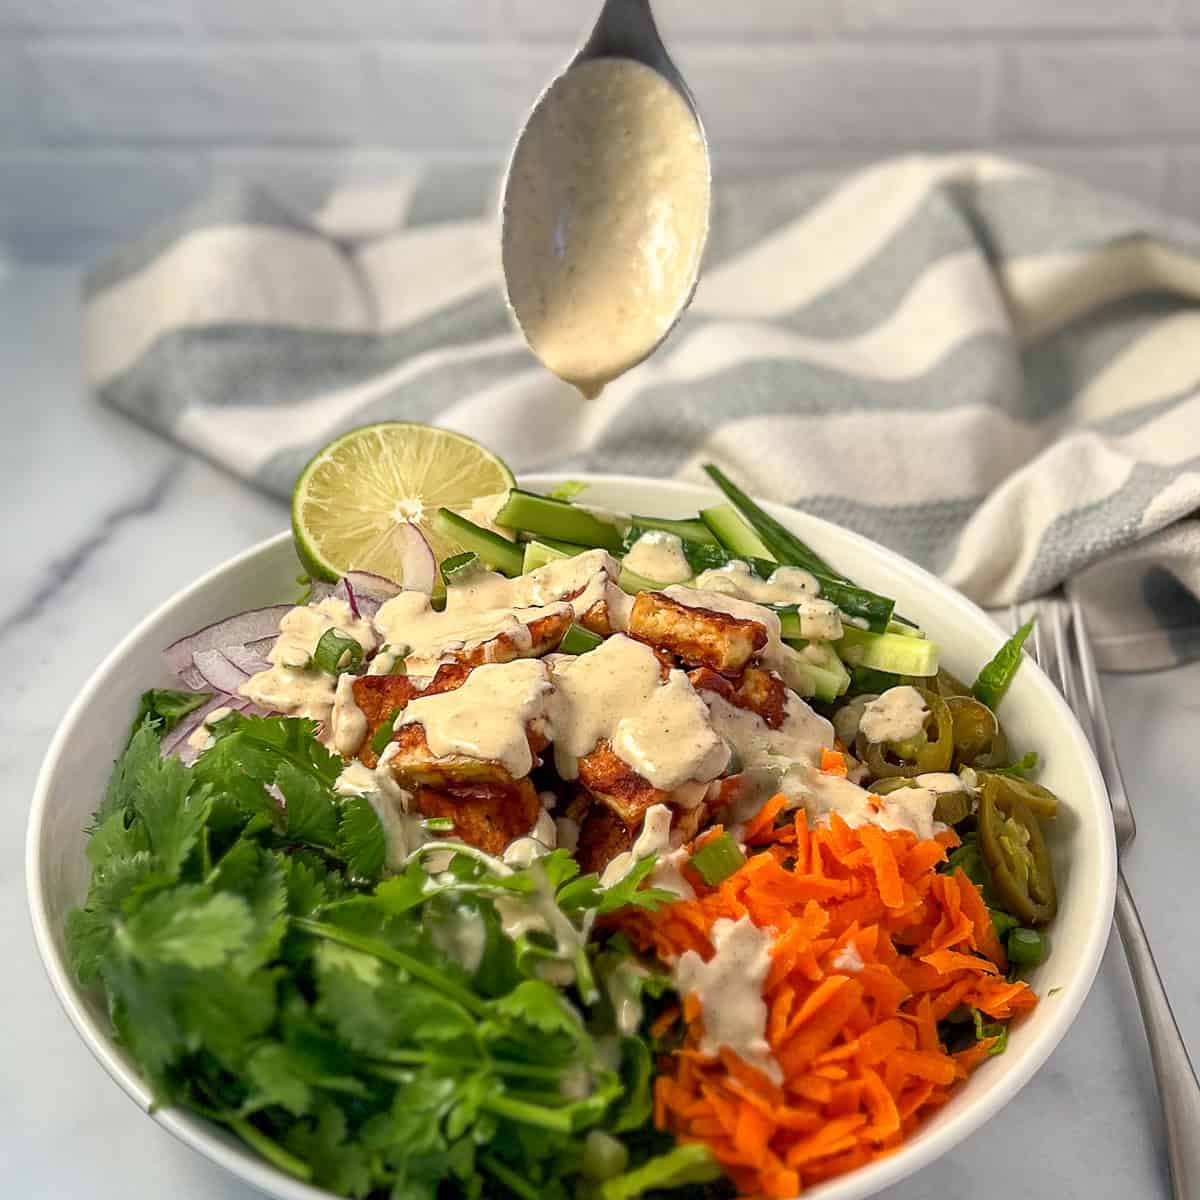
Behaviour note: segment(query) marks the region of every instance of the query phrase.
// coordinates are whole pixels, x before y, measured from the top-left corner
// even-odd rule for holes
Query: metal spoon
[[[703,155],[704,189],[704,220],[694,245],[694,271],[679,292],[676,306],[660,335],[632,361],[626,362],[612,374],[616,375],[652,353],[671,332],[690,303],[698,283],[700,263],[708,234],[708,190],[711,179],[711,165],[706,134],[692,93],[665,48],[653,18],[650,0],[606,0],[596,23],[584,45],[538,98],[515,144],[504,183],[501,218],[506,298],[510,312],[533,350],[537,353],[519,296],[514,296],[513,267],[508,248],[514,243],[522,218],[519,205],[514,205],[514,170],[536,118],[547,119],[548,109],[560,98],[555,86],[582,64],[602,59],[629,59],[650,68],[666,80],[682,100],[694,121]],[[587,395],[596,393],[607,379],[570,379]],[[555,237],[562,232],[555,227]]]

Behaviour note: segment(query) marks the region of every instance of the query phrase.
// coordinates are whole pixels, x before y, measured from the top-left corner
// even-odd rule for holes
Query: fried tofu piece
[[[575,857],[584,873],[600,873],[618,855],[630,849],[635,841],[636,833],[607,804],[593,803],[581,821]]]
[[[634,601],[629,628],[629,636],[676,655],[688,665],[706,666],[724,675],[736,675],[767,645],[768,633],[763,624],[705,608],[686,606],[660,592],[641,592]]]
[[[424,727],[419,722],[400,726],[396,731],[391,743],[398,748],[390,752],[386,765],[399,784],[409,790],[422,786],[438,788],[484,784],[504,786],[517,782],[500,762],[455,754],[437,757],[429,748]],[[529,744],[535,758],[549,743],[539,728],[531,728],[528,732]]]
[[[471,667],[491,663],[505,663],[524,658],[539,658],[556,650],[572,623],[573,614],[569,606],[564,605],[563,610],[536,618],[525,625],[530,637],[530,645],[524,645],[523,640],[506,633],[474,646],[458,650],[446,650],[445,657],[453,662]]]
[[[628,825],[639,825],[648,807],[669,801],[669,794],[656,788],[613,752],[608,741],[601,741],[594,749],[578,760],[578,780],[603,804],[610,808]]]
[[[429,818],[448,818],[455,823],[450,836],[493,855],[500,855],[514,840],[527,834],[537,819],[541,806],[536,789],[529,778],[503,783],[456,784],[442,788],[423,786],[415,790],[412,803],[414,810]]]
[[[421,695],[428,695],[451,691],[462,685],[470,673],[470,667],[456,662],[442,665],[432,679],[423,688],[419,688],[410,677],[403,675],[366,675],[356,678],[352,686],[355,702],[367,720],[367,731],[357,756],[367,767],[375,768],[379,757],[370,745],[380,726],[398,709],[403,709],[412,700]]]
[[[697,692],[706,691],[713,692],[735,706],[755,713],[772,729],[780,729],[786,719],[788,690],[786,685],[778,675],[764,668],[751,666],[746,668],[739,676],[729,679],[708,668],[699,668],[689,672],[688,677]]]
[[[601,637],[608,637],[615,631],[612,623],[607,601],[599,600],[590,606],[578,619],[578,624],[585,629]]]

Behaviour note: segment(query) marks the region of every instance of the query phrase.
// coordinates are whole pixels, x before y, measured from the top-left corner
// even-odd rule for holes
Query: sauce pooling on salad
[[[729,760],[729,748],[711,727],[707,709],[681,670],[671,670],[664,681],[662,663],[648,647],[617,633],[588,654],[556,661],[551,669],[556,690],[549,706],[558,772],[569,780],[578,775],[578,759],[594,750],[601,741],[607,741],[615,753],[658,789],[671,791],[694,779],[703,782],[716,778]]]
[[[661,584],[674,584],[689,580],[692,572],[684,552],[682,539],[676,534],[658,530],[648,530],[637,539],[624,556],[624,564],[631,571],[645,578]]]

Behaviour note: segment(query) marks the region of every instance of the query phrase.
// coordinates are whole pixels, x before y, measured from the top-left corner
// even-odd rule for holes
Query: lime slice
[[[292,492],[292,521],[296,552],[312,576],[334,581],[350,570],[370,571],[401,583],[403,542],[394,535],[405,522],[416,525],[428,541],[438,562],[464,548],[434,527],[433,518],[441,505],[479,521],[482,515],[497,509],[515,480],[506,464],[472,439],[453,432],[418,423],[386,422],[353,429],[322,448],[303,470]]]

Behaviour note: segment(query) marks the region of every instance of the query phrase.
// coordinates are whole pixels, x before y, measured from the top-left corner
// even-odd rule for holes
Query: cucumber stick
[[[925,638],[890,633],[874,634],[846,625],[842,638],[835,644],[842,660],[851,667],[867,667],[890,674],[920,677],[930,677],[937,674],[939,662],[939,646]]]
[[[786,664],[785,682],[800,694],[827,702],[832,702],[845,693],[850,683],[849,673],[830,643],[811,642],[800,646],[792,645],[799,653],[799,658],[789,658]]]
[[[727,502],[701,511],[701,520],[723,547],[737,558],[756,558],[774,562],[775,557],[759,537],[740,515],[732,503]]]
[[[567,503],[517,489],[512,489],[507,501],[496,517],[496,523],[504,527],[542,537],[569,542],[585,548],[601,547],[616,555],[621,554],[622,532],[618,526],[602,520],[587,510]]]
[[[550,562],[574,556],[575,553],[582,553],[584,548],[577,548],[572,552],[568,552],[542,541],[533,541],[525,543],[522,574],[526,574],[546,565]]]
[[[464,550],[472,552],[489,568],[510,577],[514,577],[522,573],[524,554],[522,547],[489,530],[477,525],[447,508],[440,508],[434,518],[434,526],[439,532],[463,546]]]
[[[699,518],[681,519],[667,519],[634,515],[631,519],[631,526],[627,541],[648,530],[654,530],[676,534],[685,543],[716,546],[720,544],[712,530]]]

